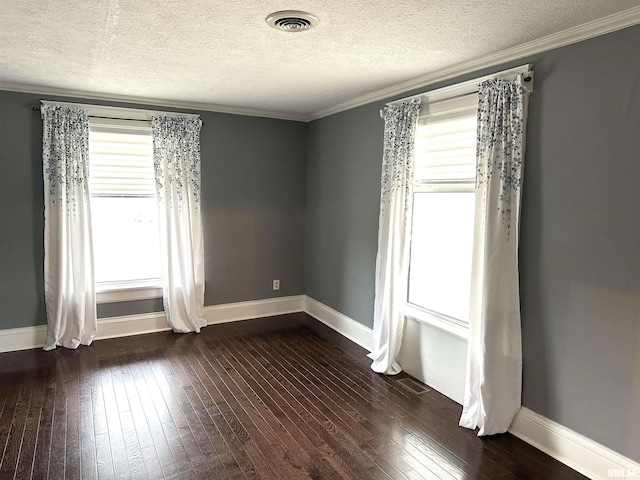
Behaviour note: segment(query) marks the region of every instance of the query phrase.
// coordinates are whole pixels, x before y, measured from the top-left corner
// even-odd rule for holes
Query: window
[[[89,151],[89,186],[91,201],[95,278],[99,301],[116,301],[155,297],[159,296],[161,276],[159,236],[154,172],[151,128],[148,122],[90,118]]]
[[[473,93],[422,105],[416,135],[412,231],[408,297],[408,315],[425,320],[448,329],[466,330],[468,324],[474,227],[475,195],[475,158],[477,94]]]
[[[421,104],[416,134],[413,206],[413,216],[411,224],[411,243],[406,315],[433,325],[463,338],[468,337],[469,309],[471,291],[475,212],[477,93],[477,85],[490,78],[511,78],[531,71],[528,64],[421,94]]]

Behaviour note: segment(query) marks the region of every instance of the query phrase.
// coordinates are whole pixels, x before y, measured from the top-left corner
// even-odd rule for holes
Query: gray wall
[[[0,92],[0,318],[0,328],[20,327],[41,324],[45,321],[43,279],[43,223],[44,219],[43,196],[41,121],[38,115],[30,109],[39,102],[29,95]]]
[[[377,247],[377,235],[379,208],[382,142],[382,121],[379,116],[379,105],[369,105],[317,120],[311,124],[308,137],[307,190],[306,294],[371,328],[373,319],[375,259]]]
[[[194,112],[200,114],[204,124],[201,134],[203,219],[205,242],[206,305],[243,301],[304,293],[304,262],[306,155],[306,125],[302,123],[206,112]],[[45,323],[43,276],[43,188],[41,146],[42,126],[39,114],[31,110],[43,96],[0,91],[0,312],[0,329],[37,325]],[[99,317],[141,313],[162,310],[161,300],[147,300],[98,306]],[[47,99],[93,103],[101,102],[46,96]],[[270,283],[276,278],[281,280],[281,289],[274,293]]]
[[[305,203],[306,177],[306,139],[307,125],[303,123],[261,118],[209,113],[200,113],[205,124],[201,135],[203,218],[205,233],[205,259],[206,279],[205,304],[209,305],[299,294],[304,294]],[[273,292],[272,279],[280,279],[280,291]]]
[[[525,174],[520,253],[521,292],[524,354],[523,405],[640,462],[640,143],[640,27],[635,27],[494,68],[492,72],[523,63],[533,63],[536,77],[530,108]],[[314,121],[309,130],[307,213],[306,294],[371,327],[372,320],[383,124],[377,113],[383,101]],[[483,71],[455,80],[459,81],[490,72]]]
[[[534,62],[536,81],[530,108],[520,251],[524,362],[523,405],[640,462],[640,230],[640,160],[640,62],[640,27],[635,27],[502,66]],[[382,101],[318,120],[310,124],[201,112],[205,124],[202,133],[203,212],[205,229],[207,305],[270,297],[273,277],[283,281],[278,295],[307,294],[366,325],[372,326],[375,263],[383,125],[377,113]],[[42,248],[43,208],[40,117],[30,109],[38,103],[40,96],[0,91],[0,329],[43,324]],[[159,307],[157,301],[101,306],[101,316],[136,313]],[[460,81],[488,72],[469,74]]]

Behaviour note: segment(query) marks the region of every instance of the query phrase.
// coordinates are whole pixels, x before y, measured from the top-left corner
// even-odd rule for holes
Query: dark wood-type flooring
[[[417,396],[398,384],[397,378],[373,374],[363,351],[304,314],[293,315],[208,327],[200,334],[183,335],[166,332],[97,342],[74,351],[60,348],[51,352],[36,350],[0,354],[0,478],[64,479],[101,478],[362,479],[566,479],[585,478],[509,434],[483,439],[457,425],[461,407],[435,391]]]

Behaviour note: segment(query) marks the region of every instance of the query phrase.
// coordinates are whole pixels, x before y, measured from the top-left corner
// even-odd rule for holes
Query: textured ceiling
[[[196,103],[271,112],[276,116],[305,118],[368,93],[500,51],[639,6],[638,0],[406,0],[391,2],[387,0],[279,1],[199,0],[0,0],[0,85],[65,89],[99,95],[136,97],[173,103]],[[271,12],[285,9],[305,10],[318,16],[321,23],[314,30],[288,34],[269,28],[263,19]]]

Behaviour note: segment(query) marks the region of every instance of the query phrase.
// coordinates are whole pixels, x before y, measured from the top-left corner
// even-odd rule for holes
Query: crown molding
[[[386,87],[325,109],[319,110],[305,120],[311,121],[377,101],[388,99],[395,96],[439,82],[451,79],[486,68],[496,66],[525,57],[562,47],[629,27],[640,23],[640,6],[638,6],[574,27],[510,48],[469,61],[459,63],[455,65],[429,73],[413,79]]]
[[[324,109],[308,113],[298,113],[217,105],[201,102],[191,102],[92,92],[87,91],[5,82],[0,82],[0,90],[37,94],[144,105],[258,117],[304,122],[308,122],[370,103],[391,98],[405,93],[480,70],[500,65],[529,56],[565,46],[626,28],[640,23],[640,5],[602,18],[513,47],[472,60],[464,62],[423,75],[413,79],[386,87]]]
[[[238,115],[260,117],[303,122],[309,121],[307,115],[267,110],[216,105],[202,102],[191,102],[112,94],[101,93],[79,90],[16,83],[0,82],[0,90],[22,93],[67,97],[123,103],[164,107]]]

